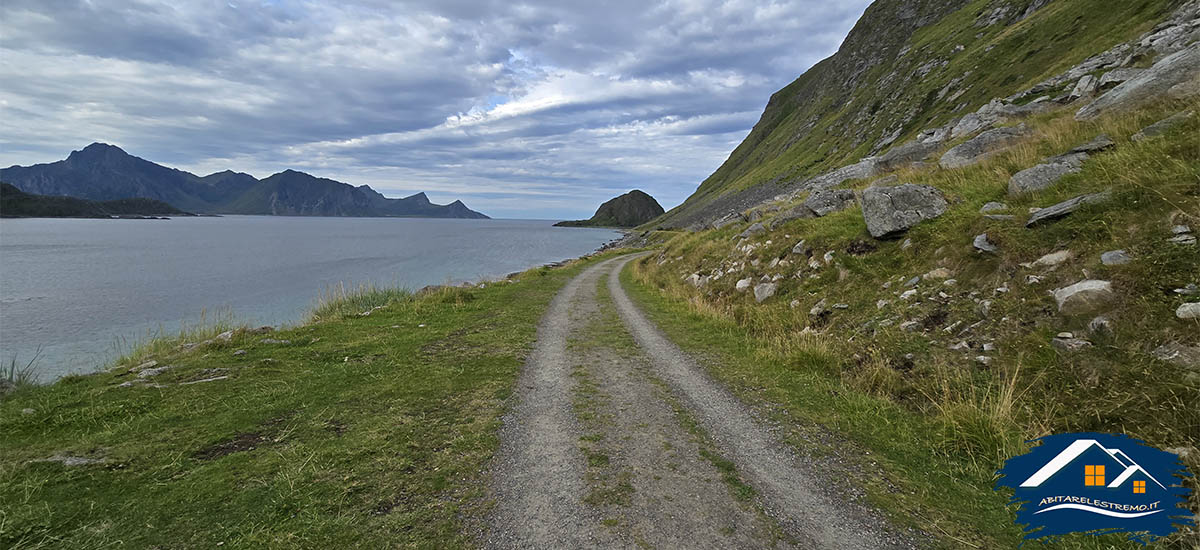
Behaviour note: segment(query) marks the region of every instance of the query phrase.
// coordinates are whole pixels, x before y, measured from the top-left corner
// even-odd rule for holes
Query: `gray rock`
[[[1064,352],[1076,352],[1092,346],[1092,343],[1086,340],[1070,337],[1067,338],[1057,337],[1051,341],[1052,346]]]
[[[1191,233],[1191,228],[1187,225],[1180,224],[1172,226],[1171,231],[1172,234],[1177,235]]]
[[[1112,288],[1111,282],[1099,280],[1084,280],[1074,284],[1051,292],[1057,303],[1060,313],[1071,315],[1086,313],[1105,308],[1115,299],[1116,295]]]
[[[1200,286],[1193,283],[1191,283],[1182,288],[1174,289],[1174,293],[1181,295],[1189,296],[1200,295]]]
[[[800,240],[791,250],[791,253],[795,255],[808,256],[811,252],[811,251],[804,240]]]
[[[828,312],[825,299],[821,299],[818,303],[813,306],[809,311],[809,315],[814,317],[818,317]]]
[[[868,157],[854,164],[842,167],[832,171],[815,177],[807,181],[801,186],[805,189],[814,190],[827,189],[853,179],[859,179],[873,177],[880,174],[875,157]]]
[[[1169,131],[1174,127],[1185,122],[1193,116],[1195,112],[1189,111],[1174,114],[1174,115],[1148,126],[1132,136],[1131,140],[1136,142],[1159,137]]]
[[[905,167],[913,163],[925,160],[929,158],[940,149],[940,140],[920,141],[910,141],[900,146],[894,147],[876,159],[876,167],[883,172],[891,172]]]
[[[756,222],[749,227],[744,231],[738,235],[738,238],[743,239],[766,231],[765,226],[761,223]]]
[[[1101,91],[1106,91],[1143,73],[1146,69],[1138,68],[1120,68],[1105,72],[1099,79],[1097,88]]]
[[[1088,329],[1091,334],[1113,334],[1113,322],[1106,316],[1101,315],[1094,318],[1089,322]]]
[[[215,340],[226,342],[230,342],[234,334],[234,331],[226,331],[219,334],[215,337]]]
[[[261,340],[261,343],[266,344],[291,344],[290,340],[284,340],[278,339],[268,338]]]
[[[1074,253],[1069,250],[1061,250],[1051,253],[1045,254],[1027,266],[1030,267],[1044,267],[1055,268],[1074,257]]]
[[[903,284],[904,287],[912,287],[916,285],[920,282],[921,278],[920,276],[914,276]]]
[[[97,459],[61,454],[56,454],[48,458],[35,461],[36,462],[58,462],[67,467],[75,467],[105,463],[106,459]]]
[[[1101,258],[1102,264],[1108,266],[1123,265],[1132,261],[1134,259],[1124,250],[1115,250],[1102,253]]]
[[[1006,210],[1009,208],[1007,204],[993,201],[987,203],[981,207],[980,212],[985,214],[987,213]]]
[[[863,191],[862,202],[863,215],[870,234],[876,238],[891,237],[903,232],[922,221],[938,217],[946,211],[948,204],[940,190],[927,185],[904,184],[892,187],[872,187]]]
[[[1056,204],[1046,208],[1041,209],[1034,213],[1026,223],[1026,227],[1032,227],[1042,223],[1064,217],[1074,212],[1084,205],[1100,203],[1107,201],[1112,198],[1110,192],[1096,193],[1078,196]]]
[[[1081,108],[1074,117],[1078,120],[1091,120],[1106,112],[1125,111],[1168,96],[1170,91],[1178,85],[1191,81],[1200,73],[1200,48],[1194,45],[1162,58],[1151,67],[1108,91],[1091,103]]]
[[[1179,306],[1176,310],[1175,315],[1180,319],[1200,319],[1200,302],[1193,303],[1186,303]]]
[[[21,411],[22,415],[32,415],[36,413],[35,409],[29,408],[23,408]]]
[[[973,243],[974,248],[980,251],[993,254],[997,254],[999,252],[999,248],[994,244],[989,241],[986,233],[975,236]]]
[[[1014,196],[1026,193],[1044,190],[1054,185],[1058,180],[1067,175],[1081,172],[1081,163],[1069,160],[1064,162],[1040,164],[1016,173],[1010,179],[1008,186],[1008,192],[1010,196]]]
[[[1112,149],[1116,145],[1107,134],[1100,134],[1094,139],[1084,144],[1078,146],[1069,151],[1067,155],[1076,154],[1094,154]]]
[[[816,216],[821,217],[840,210],[853,206],[855,199],[854,191],[847,189],[832,189],[828,190],[821,190],[813,192],[803,205],[810,209]]]
[[[783,211],[779,214],[767,222],[767,225],[771,230],[785,223],[798,219],[808,219],[816,217],[811,209],[804,204],[800,204]]]
[[[0,396],[3,396],[15,391],[16,387],[13,382],[6,378],[0,378]]]
[[[1158,347],[1153,351],[1153,355],[1159,359],[1170,363],[1180,367],[1195,370],[1200,370],[1200,347],[1183,345],[1175,342],[1172,342]]]
[[[1016,215],[1002,214],[988,214],[983,216],[984,219],[996,221],[1012,221],[1016,219]]]
[[[1025,124],[1014,127],[1005,127],[989,130],[959,145],[952,148],[941,157],[939,164],[944,169],[962,168],[973,165],[984,160],[989,157],[1012,147],[1028,136],[1030,132]]]
[[[1168,239],[1168,242],[1179,245],[1183,245],[1188,246],[1197,244],[1197,239],[1194,235],[1188,234],[1180,234],[1182,235],[1177,235]]]
[[[242,349],[240,349],[233,352],[234,357],[235,356],[241,356],[247,354],[246,350]]]
[[[140,364],[130,369],[130,370],[135,372],[142,370],[156,367],[158,364],[158,362],[154,360],[150,360]]]
[[[1097,91],[1099,81],[1093,76],[1089,74],[1081,77],[1072,91],[1068,96],[1068,100],[1073,101],[1085,97],[1089,97]]]

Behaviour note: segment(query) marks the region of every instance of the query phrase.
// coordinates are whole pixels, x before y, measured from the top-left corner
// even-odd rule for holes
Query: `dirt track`
[[[566,285],[553,301],[538,330],[538,340],[518,384],[515,405],[501,433],[501,448],[494,465],[492,495],[496,504],[482,543],[489,548],[898,548],[915,547],[909,539],[892,531],[877,513],[840,500],[821,479],[740,402],[706,375],[702,368],[666,338],[636,307],[618,283],[618,273],[634,257],[624,256],[593,265]]]

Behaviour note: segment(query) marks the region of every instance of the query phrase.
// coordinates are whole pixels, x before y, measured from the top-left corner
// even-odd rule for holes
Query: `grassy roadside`
[[[951,206],[943,217],[920,224],[899,240],[870,239],[859,209],[852,208],[821,218],[790,221],[741,242],[737,237],[747,224],[674,237],[660,254],[635,263],[625,279],[642,304],[681,346],[715,357],[714,374],[751,401],[782,404],[782,421],[797,426],[796,442],[807,448],[831,439],[863,459],[863,482],[879,505],[957,547],[1008,548],[1020,542],[1004,495],[992,492],[993,472],[1009,457],[1025,451],[1025,440],[1045,434],[1078,431],[1122,432],[1177,453],[1194,472],[1200,466],[1200,378],[1188,368],[1158,359],[1153,350],[1167,343],[1197,346],[1197,322],[1176,318],[1175,308],[1196,299],[1176,290],[1200,282],[1200,255],[1195,247],[1168,242],[1178,225],[1200,227],[1200,121],[1193,117],[1158,139],[1133,140],[1140,129],[1178,111],[1198,108],[1194,103],[1169,103],[1089,122],[1076,122],[1068,109],[1028,119],[1034,135],[1022,145],[966,170],[942,170],[932,166],[899,172],[899,181],[936,186],[946,194]],[[1048,190],[1017,196],[1006,194],[1011,175],[1102,134],[1117,143]],[[1088,314],[1060,314],[1050,291],[1087,279],[1108,280],[1115,290],[1112,302]],[[1114,198],[1052,223],[1026,229],[1028,212],[1082,194],[1109,190]],[[1131,548],[1120,536],[1064,538],[1056,548]],[[756,282],[775,278],[777,293],[761,303],[733,286],[744,277]],[[1091,344],[1073,352],[1052,345],[1059,332],[1070,332]],[[1009,219],[983,217],[979,208],[989,201],[1004,201]],[[1101,253],[1124,249],[1134,259],[1118,266],[1101,263]],[[1164,547],[1194,548],[1194,531],[1160,543]],[[983,232],[999,250],[982,255],[971,244]],[[1058,265],[1032,265],[1044,255],[1068,251]],[[803,238],[810,253],[797,255],[791,248]],[[687,281],[692,273],[708,277],[699,288]],[[861,190],[872,181],[853,181],[848,186]],[[1200,500],[1194,492],[1189,508],[1195,513]],[[1095,329],[1098,315],[1108,320]]]
[[[557,269],[534,269],[513,280],[470,289],[446,289],[417,296],[376,289],[330,297],[306,325],[267,334],[237,329],[227,341],[215,337],[216,330],[193,332],[184,339],[153,341],[100,375],[70,377],[50,386],[23,387],[0,402],[0,548],[99,548],[117,545],[146,548],[253,547],[449,547],[467,545],[463,517],[480,511],[481,469],[496,448],[499,418],[545,308],[562,285],[595,258]],[[172,367],[154,376],[138,377],[164,366]],[[131,371],[149,360],[158,364]]]

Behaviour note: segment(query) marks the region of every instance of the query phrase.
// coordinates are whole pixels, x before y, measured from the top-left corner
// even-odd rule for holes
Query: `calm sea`
[[[216,218],[181,218],[166,220],[0,219],[0,357],[6,367],[13,358],[21,365],[41,350],[36,363],[41,380],[48,381],[69,373],[93,371],[135,343],[159,331],[178,331],[182,323],[195,324],[206,311],[210,319],[220,312],[252,325],[276,325],[299,321],[322,291],[340,283],[352,286],[366,283],[410,288],[498,277],[534,266],[587,254],[620,234],[609,230],[552,227],[550,221],[231,216]]]

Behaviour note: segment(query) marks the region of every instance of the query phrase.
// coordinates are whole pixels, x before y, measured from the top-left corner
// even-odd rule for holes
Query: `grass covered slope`
[[[1021,0],[923,1],[879,0],[869,7],[836,54],[819,63],[771,97],[760,120],[727,160],[682,204],[654,222],[654,226],[679,227],[690,225],[701,208],[731,193],[761,184],[783,184],[813,177],[908,142],[922,131],[975,111],[981,105],[1025,89],[1112,46],[1139,36],[1169,15],[1182,0],[1142,0],[1134,2],[1113,2],[1106,0]]]
[[[102,374],[68,377],[51,386],[23,387],[0,402],[0,548],[102,548],[120,544],[137,548],[292,547],[456,547],[469,541],[462,519],[483,490],[481,468],[496,448],[499,417],[547,303],[563,284],[587,262],[578,262],[565,269],[535,269],[510,282],[489,283],[486,288],[446,289],[414,297],[398,291],[372,291],[331,296],[305,326],[268,333],[242,329],[221,338],[217,327],[151,343]]]
[[[674,237],[661,253],[638,263],[631,279],[648,308],[680,344],[717,357],[713,373],[750,400],[783,405],[775,410],[795,429],[802,448],[819,447],[826,429],[847,442],[864,461],[862,479],[874,501],[956,547],[1008,548],[1020,542],[1005,495],[991,491],[995,472],[1006,458],[1025,451],[1027,439],[1051,433],[1090,431],[1125,433],[1181,455],[1193,473],[1200,469],[1200,368],[1165,360],[1155,351],[1172,343],[1200,349],[1200,323],[1174,314],[1181,304],[1200,301],[1188,285],[1200,285],[1200,247],[1170,241],[1181,225],[1200,230],[1200,119],[1194,115],[1156,139],[1132,140],[1141,129],[1178,111],[1200,108],[1196,103],[1172,103],[1079,123],[1071,108],[1027,119],[1033,135],[1013,149],[966,169],[942,170],[934,166],[900,171],[899,182],[932,185],[945,193],[950,205],[944,216],[920,223],[899,240],[872,240],[857,206],[819,218],[790,220],[740,240],[747,223]],[[1079,172],[1038,193],[1008,196],[1010,176],[1105,133],[1111,136],[1116,148],[1090,157]],[[1110,280],[1115,293],[1094,312],[1062,313],[1050,292],[1085,279]],[[1111,190],[1111,200],[1088,206],[1060,220],[1026,229],[1030,209],[1045,207],[1082,194]],[[1117,535],[1105,537],[1068,537],[1063,548],[1133,547]],[[756,285],[775,280],[775,293],[758,303],[753,292],[734,287],[743,278]],[[1124,249],[1133,261],[1106,266],[1101,254]],[[978,251],[972,242],[983,233],[999,248],[995,255]],[[1073,351],[1055,338],[1062,331],[1090,344]],[[1165,546],[1184,548],[1199,535],[1193,527]],[[980,207],[996,200],[1008,207],[991,213],[1012,218],[986,218]],[[1200,512],[1196,478],[1183,481],[1193,490],[1189,514]],[[1043,255],[1068,251],[1062,263],[1037,262]],[[847,185],[860,191],[874,181],[856,180]]]
[[[87,218],[106,218],[114,216],[147,216],[192,215],[161,201],[144,198],[134,198],[105,201],[92,201],[71,197],[28,194],[7,183],[0,183],[0,217],[64,217]]]

